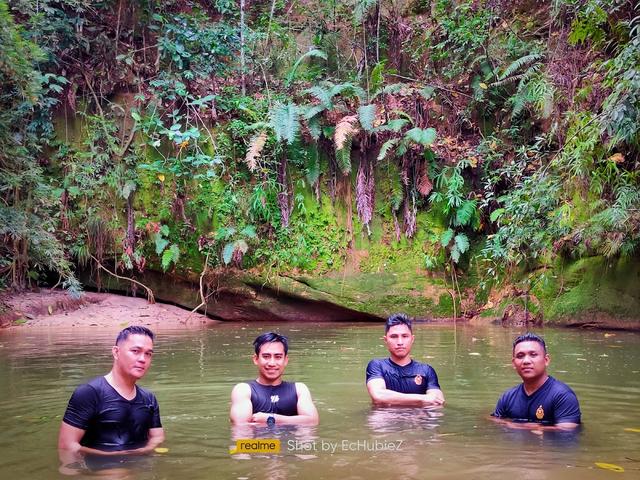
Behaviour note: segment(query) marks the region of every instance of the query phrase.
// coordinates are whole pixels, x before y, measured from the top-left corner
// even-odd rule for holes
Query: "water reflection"
[[[444,410],[442,407],[426,408],[385,407],[379,407],[373,406],[367,417],[367,424],[375,433],[393,433],[404,432],[408,430],[432,430],[436,428],[440,425],[440,421],[444,414]]]

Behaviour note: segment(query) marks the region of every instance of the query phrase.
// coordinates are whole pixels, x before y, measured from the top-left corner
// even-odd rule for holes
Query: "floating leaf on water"
[[[164,454],[169,452],[169,449],[164,447],[157,447],[153,450],[157,453]]]
[[[614,333],[604,333],[604,337],[607,338],[612,337],[617,335]]]
[[[601,462],[595,462],[596,466],[603,469],[621,473],[624,472],[624,468],[618,465],[614,464],[607,463]]]
[[[640,428],[624,428],[624,431],[632,432],[636,433],[640,433]]]

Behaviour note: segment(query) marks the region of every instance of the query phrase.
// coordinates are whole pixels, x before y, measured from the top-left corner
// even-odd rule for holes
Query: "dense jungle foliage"
[[[480,284],[492,284],[518,272],[541,269],[560,258],[637,256],[640,237],[640,8],[633,0],[269,0],[164,0],[0,0],[0,288],[23,288],[40,282],[61,283],[75,291],[81,288],[74,274],[78,266],[106,265],[129,277],[149,268],[183,275],[224,268],[320,274],[352,268],[366,272],[412,267],[438,272],[455,284],[459,273],[472,270]]]

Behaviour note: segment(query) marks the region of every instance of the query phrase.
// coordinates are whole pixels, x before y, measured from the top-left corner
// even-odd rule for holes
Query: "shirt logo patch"
[[[421,385],[423,382],[423,377],[420,375],[416,375],[416,377],[414,379],[415,384],[417,385]]]
[[[271,398],[271,403],[277,403],[279,400],[279,395],[272,395]]]
[[[541,405],[537,408],[536,413],[536,417],[538,420],[542,420],[544,417],[544,411],[542,405]]]

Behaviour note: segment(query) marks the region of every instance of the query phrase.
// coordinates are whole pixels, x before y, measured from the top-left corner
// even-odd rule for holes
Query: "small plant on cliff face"
[[[448,220],[449,228],[443,232],[440,238],[441,245],[447,249],[453,262],[458,263],[461,257],[469,249],[469,238],[463,230],[469,228],[476,230],[481,225],[476,200],[468,197],[465,191],[465,182],[462,173],[464,169],[470,166],[469,160],[463,159],[455,166],[445,166],[435,177],[435,190],[430,197],[432,208],[438,209]]]

